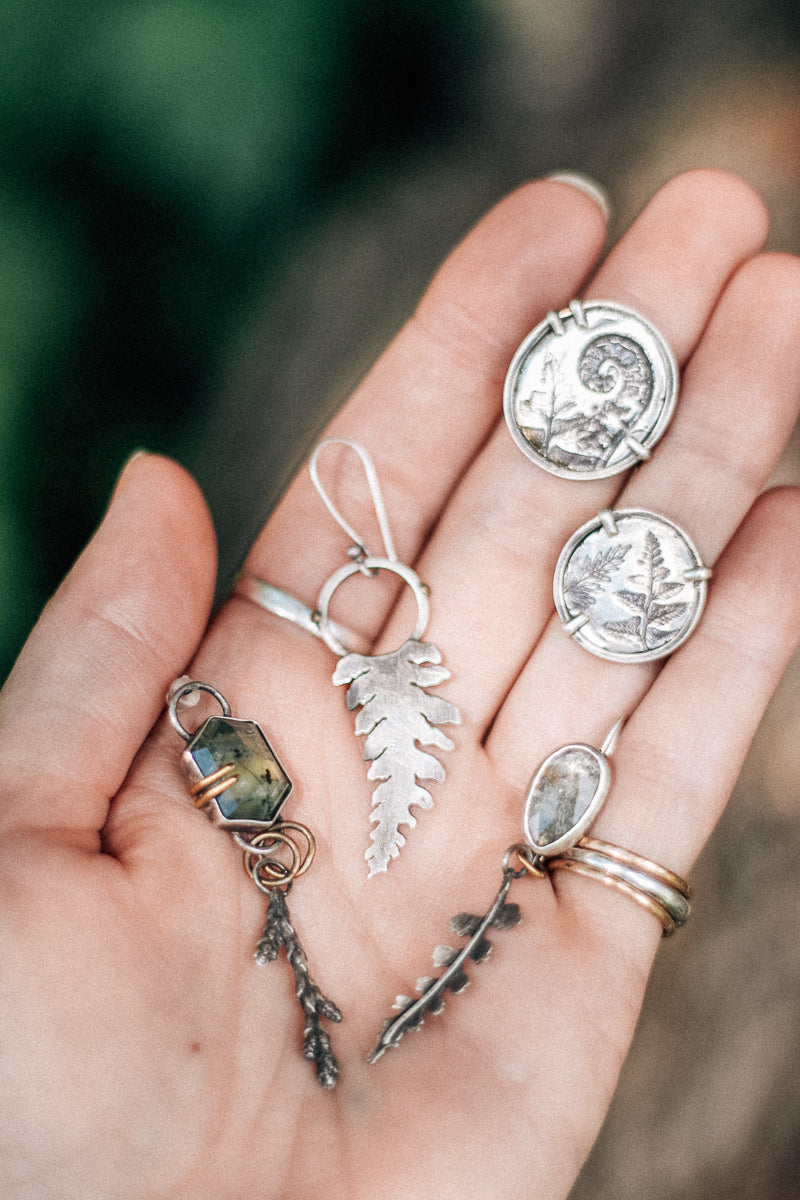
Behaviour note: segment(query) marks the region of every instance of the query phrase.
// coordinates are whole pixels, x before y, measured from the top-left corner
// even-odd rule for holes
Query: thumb
[[[122,472],[103,522],[36,624],[0,696],[0,832],[15,827],[98,831],[105,822],[110,798],[118,791],[134,756],[163,707],[167,687],[192,656],[204,632],[212,602],[216,565],[215,537],[209,513],[197,485],[179,465],[164,458],[145,454],[134,456]]]

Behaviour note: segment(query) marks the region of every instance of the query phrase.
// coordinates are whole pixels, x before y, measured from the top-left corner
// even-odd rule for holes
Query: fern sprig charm
[[[443,1011],[445,990],[457,994],[465,989],[469,982],[465,967],[469,960],[477,964],[483,962],[491,952],[491,944],[486,934],[490,928],[501,930],[513,928],[520,920],[519,905],[505,901],[513,880],[526,873],[526,869],[515,870],[509,865],[504,865],[502,883],[489,909],[482,917],[468,913],[459,913],[450,922],[451,931],[459,937],[468,937],[468,942],[460,951],[448,946],[437,946],[432,955],[435,968],[445,968],[439,977],[424,976],[417,981],[417,990],[420,994],[416,1000],[403,995],[397,997],[394,1007],[399,1010],[399,1016],[387,1021],[377,1043],[367,1059],[371,1063],[377,1061],[387,1049],[397,1046],[406,1032],[420,1030],[427,1013],[438,1014]]]
[[[467,971],[471,964],[484,963],[493,948],[488,933],[512,928],[520,922],[520,907],[506,898],[514,881],[527,875],[539,880],[546,879],[550,868],[574,849],[602,807],[608,793],[611,777],[608,759],[613,754],[623,722],[621,717],[610,729],[599,750],[584,743],[571,743],[552,752],[541,764],[530,781],[523,818],[524,843],[513,843],[503,856],[501,885],[484,916],[462,911],[449,921],[452,934],[468,940],[460,950],[449,945],[437,945],[432,956],[435,968],[442,970],[438,976],[423,976],[416,983],[417,998],[399,994],[393,1007],[399,1014],[387,1020],[367,1061],[374,1063],[389,1049],[398,1046],[405,1033],[420,1030],[428,1013],[436,1015],[443,1011],[445,992],[461,993],[470,981]],[[593,843],[609,850],[608,843]],[[641,872],[635,881],[642,887]],[[640,866],[648,860],[637,859]]]
[[[406,842],[398,827],[417,825],[410,806],[432,807],[431,795],[417,780],[444,780],[445,772],[437,758],[419,747],[430,745],[449,751],[454,743],[437,726],[461,723],[457,706],[424,690],[449,678],[450,672],[441,665],[441,654],[433,644],[410,640],[392,654],[373,656],[350,654],[341,659],[332,678],[335,685],[349,684],[345,699],[349,711],[361,707],[355,722],[356,735],[366,735],[363,756],[371,764],[367,778],[380,781],[373,794],[372,844],[366,853],[370,876],[386,870],[391,860]]]
[[[359,709],[355,725],[356,735],[365,737],[363,756],[371,765],[366,776],[379,782],[373,794],[371,845],[364,854],[369,866],[369,877],[386,871],[406,840],[399,827],[417,825],[411,807],[431,808],[432,796],[419,780],[443,781],[446,772],[437,758],[420,747],[434,746],[441,750],[453,749],[453,741],[437,728],[444,724],[460,724],[460,714],[454,704],[425,690],[450,678],[438,648],[422,640],[429,618],[429,591],[414,570],[397,560],[375,468],[364,447],[349,439],[329,438],[319,443],[309,460],[312,480],[330,513],[353,541],[349,554],[351,561],[328,577],[318,597],[316,617],[320,636],[340,659],[332,679],[335,685],[347,685],[346,701],[349,711]],[[341,641],[327,611],[336,588],[357,573],[370,577],[383,570],[396,574],[411,588],[417,603],[417,621],[411,636],[393,653],[374,655],[352,653]],[[358,454],[366,474],[384,544],[385,557],[371,556],[360,538],[335,507],[319,478],[317,462],[320,451],[331,443],[347,445]]]

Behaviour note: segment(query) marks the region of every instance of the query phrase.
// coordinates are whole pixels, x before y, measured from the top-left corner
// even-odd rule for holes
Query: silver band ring
[[[323,639],[318,616],[310,607],[289,593],[250,573],[242,572],[235,582],[232,593],[251,601],[267,611],[298,626],[321,640]],[[360,653],[366,653],[370,648],[371,643],[361,635],[338,623],[329,620],[329,627],[340,642],[344,642]]]

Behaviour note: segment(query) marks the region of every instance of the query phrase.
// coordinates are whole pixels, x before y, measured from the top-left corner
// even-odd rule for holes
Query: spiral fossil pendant
[[[677,398],[678,372],[673,354],[659,332],[646,320],[621,304],[595,301],[584,304],[576,300],[562,313],[551,312],[523,341],[510,365],[504,389],[504,414],[513,439],[526,456],[548,472],[571,479],[600,478],[617,474],[645,459],[668,426]]]

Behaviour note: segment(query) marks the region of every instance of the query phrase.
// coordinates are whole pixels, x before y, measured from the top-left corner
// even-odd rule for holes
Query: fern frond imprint
[[[571,609],[582,612],[591,607],[603,586],[611,581],[615,572],[622,564],[631,547],[630,543],[622,545],[616,545],[600,551],[593,557],[585,553],[570,563],[565,582],[565,594]]]
[[[685,581],[670,580],[659,538],[649,529],[645,536],[644,547],[638,559],[641,572],[630,576],[628,582],[639,586],[642,590],[618,589],[613,595],[627,608],[637,614],[624,620],[605,622],[603,628],[613,633],[636,640],[643,650],[649,650],[667,641],[674,633],[674,622],[682,621],[690,606],[684,602],[664,602],[667,597],[674,596],[684,588]]]
[[[446,751],[455,745],[437,726],[460,723],[460,713],[454,704],[424,690],[448,679],[451,672],[441,665],[441,654],[433,644],[410,640],[393,653],[373,656],[349,654],[340,659],[332,679],[336,685],[349,684],[345,699],[349,710],[360,708],[355,724],[356,735],[365,735],[363,758],[372,763],[367,778],[381,781],[373,793],[372,844],[366,853],[370,877],[385,870],[406,842],[399,825],[415,826],[416,822],[410,807],[431,808],[433,801],[428,791],[416,780],[443,780],[446,772],[437,758],[419,748],[430,744]]]
[[[520,911],[518,905],[506,902],[506,896],[515,877],[513,870],[505,867],[501,886],[489,910],[483,917],[463,912],[456,915],[450,922],[451,931],[458,937],[468,937],[468,942],[460,951],[445,945],[437,946],[432,955],[434,966],[446,968],[439,977],[425,976],[417,981],[416,990],[420,994],[417,999],[402,995],[398,996],[394,1008],[399,1009],[399,1016],[387,1021],[376,1045],[368,1057],[369,1063],[374,1063],[389,1047],[396,1047],[406,1032],[419,1030],[423,1024],[426,1013],[438,1014],[444,1009],[443,993],[448,990],[457,995],[470,983],[465,968],[468,959],[478,964],[487,958],[491,950],[491,943],[485,935],[490,928],[500,930],[512,928],[520,921]]]
[[[542,389],[534,391],[532,399],[520,404],[520,428],[526,438],[546,457],[550,455],[552,438],[566,428],[572,427],[570,417],[565,415],[574,411],[577,407],[573,389],[559,360],[552,354],[548,354],[544,361],[542,371]],[[536,396],[536,405],[532,402]]]

